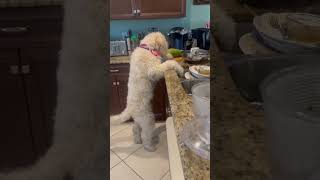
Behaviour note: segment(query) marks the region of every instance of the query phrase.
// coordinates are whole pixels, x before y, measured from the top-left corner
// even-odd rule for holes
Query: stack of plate
[[[190,80],[195,79],[209,79],[210,77],[210,66],[204,65],[193,65],[195,66],[190,66],[189,68],[189,72],[186,72],[185,74],[185,78]]]
[[[255,29],[253,34],[257,41],[270,48],[278,52],[283,53],[293,53],[309,51],[320,51],[320,16],[315,15],[311,14],[299,13],[266,13],[260,16],[256,16],[253,21],[253,24]]]

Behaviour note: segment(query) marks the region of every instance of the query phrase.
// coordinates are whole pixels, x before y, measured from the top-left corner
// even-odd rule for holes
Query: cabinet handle
[[[16,65],[12,65],[11,67],[10,65],[10,70],[9,70],[11,74],[15,75],[19,74],[19,67]]]
[[[110,70],[111,73],[115,73],[120,71],[119,70]]]
[[[118,81],[117,83],[118,87],[120,84]]]
[[[113,85],[116,86],[116,82],[113,82]]]
[[[0,28],[1,32],[10,33],[19,33],[28,31],[28,28],[26,27],[7,27],[3,28]]]
[[[22,73],[25,74],[29,74],[30,72],[30,65],[23,65],[22,68]]]
[[[137,14],[137,10],[133,10],[133,14],[136,15]]]
[[[139,8],[137,11],[136,9],[136,14],[139,15],[141,14],[141,10]]]

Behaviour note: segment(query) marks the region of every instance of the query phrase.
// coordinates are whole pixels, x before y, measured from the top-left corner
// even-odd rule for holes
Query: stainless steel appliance
[[[110,56],[126,56],[128,55],[128,51],[126,41],[110,41]]]
[[[209,50],[210,46],[210,30],[207,28],[196,28],[191,30],[192,36],[193,39],[196,40],[197,47],[199,47],[201,49]]]

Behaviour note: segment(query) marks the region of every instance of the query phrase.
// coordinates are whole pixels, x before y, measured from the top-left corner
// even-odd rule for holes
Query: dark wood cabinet
[[[58,60],[59,46],[49,46],[51,47],[31,48],[27,48],[21,49],[21,66],[23,71],[25,71],[23,76],[25,84],[26,95],[28,99],[30,118],[34,136],[34,144],[36,148],[36,152],[39,156],[45,153],[51,143],[52,138],[53,122],[54,115],[55,111],[57,94],[57,84],[56,73],[58,64]]]
[[[0,100],[1,98],[0,107],[1,116],[0,135],[1,148],[0,159],[0,170],[8,170],[18,166],[23,166],[29,163],[33,160],[35,155],[34,151],[32,134],[30,126],[30,120],[28,116],[28,108],[25,93],[24,82],[22,77],[19,73],[19,58],[17,50],[0,50],[0,81],[2,84],[0,90]]]
[[[0,171],[12,170],[19,167],[31,165],[45,153],[51,144],[54,120],[53,121],[56,103],[57,93],[57,87],[56,74],[58,63],[58,53],[60,49],[62,26],[63,9],[59,5],[54,7],[22,8],[5,8],[0,10],[0,80],[2,84],[0,91],[0,113],[1,117],[0,134],[0,143],[1,147],[0,160]]]
[[[186,0],[161,0],[163,1],[155,0],[111,0],[110,3],[111,19],[145,19],[168,18],[175,18],[182,17],[186,16]]]
[[[111,64],[110,70],[111,88],[110,86],[111,91],[110,112],[111,115],[119,114],[120,113],[125,109],[127,96],[128,88],[129,69],[130,65],[128,64]],[[167,96],[165,83],[164,79],[162,79],[156,84],[154,93],[154,97],[152,100],[153,112],[155,115],[157,121],[162,121],[166,120],[166,96]]]
[[[111,0],[110,3],[110,12],[112,19],[130,19],[135,17],[135,13],[134,10],[136,9],[135,4],[135,0]]]

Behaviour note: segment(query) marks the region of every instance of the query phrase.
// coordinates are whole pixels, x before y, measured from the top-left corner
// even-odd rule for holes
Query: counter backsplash
[[[62,4],[64,0],[0,0],[0,7],[31,7],[47,5],[58,5]]]

